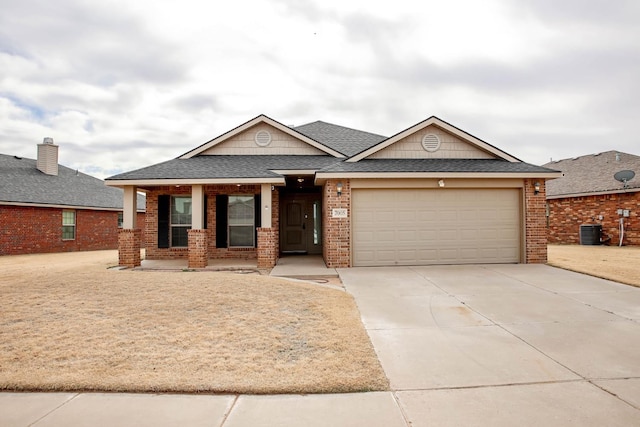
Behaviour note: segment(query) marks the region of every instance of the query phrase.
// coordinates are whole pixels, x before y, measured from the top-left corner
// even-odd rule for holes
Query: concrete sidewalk
[[[395,398],[391,392],[314,395],[241,396],[120,394],[86,393],[79,394],[63,393],[0,393],[0,426],[5,427],[24,427],[28,426],[47,427],[111,426],[126,427],[170,427],[187,426],[192,427],[309,426],[354,426],[407,427]]]
[[[113,394],[91,393],[0,393],[0,426],[206,426],[227,427],[250,426],[445,426],[478,425],[495,426],[640,425],[640,289],[541,265],[499,265],[491,266],[451,266],[338,269],[347,290],[355,297],[365,326],[394,391],[370,393],[316,395],[278,395],[274,396]]]

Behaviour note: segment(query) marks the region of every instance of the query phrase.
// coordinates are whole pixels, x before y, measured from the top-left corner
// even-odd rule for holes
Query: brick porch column
[[[119,246],[119,265],[129,268],[133,268],[141,265],[140,248],[141,250],[141,237],[142,231],[139,229],[121,229],[118,234]]]
[[[351,227],[351,188],[349,179],[329,179],[325,184],[323,191],[323,250],[324,260],[328,268],[346,268],[351,267],[351,237],[350,233]],[[347,217],[333,217],[333,209],[346,209]],[[342,186],[341,195],[337,194],[338,182]]]
[[[525,228],[526,240],[526,256],[525,263],[530,264],[543,264],[547,262],[547,237],[546,214],[546,187],[544,179],[526,179],[524,188],[526,212],[526,224]],[[540,185],[540,191],[535,195],[534,186],[537,181]]]
[[[208,264],[208,241],[207,230],[203,229],[190,229],[188,232],[188,268],[205,268]]]
[[[257,268],[273,268],[276,264],[278,253],[277,247],[278,243],[278,236],[277,229],[273,228],[263,228],[261,227],[257,229],[258,238],[257,257]]]

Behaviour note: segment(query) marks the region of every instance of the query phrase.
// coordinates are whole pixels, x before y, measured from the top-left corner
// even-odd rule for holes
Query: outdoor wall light
[[[539,194],[540,190],[540,186],[541,186],[540,182],[535,182],[534,185],[534,194]]]
[[[438,182],[438,186],[442,188],[443,187],[445,187],[445,183],[444,179],[440,179]]]
[[[337,196],[341,196],[342,194],[343,185],[342,182],[338,182],[336,185]]]

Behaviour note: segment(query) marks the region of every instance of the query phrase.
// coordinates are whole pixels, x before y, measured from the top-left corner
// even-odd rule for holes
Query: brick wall
[[[0,210],[0,255],[10,255],[36,253],[48,253],[114,249],[118,249],[118,212],[80,209],[76,210],[76,236],[74,240],[62,240],[62,209],[58,208],[11,206],[1,205]],[[138,213],[138,220],[141,225],[144,221],[144,213]]]
[[[549,209],[548,228],[548,239],[550,243],[569,244],[580,244],[580,225],[587,224],[598,224],[603,226],[603,235],[608,239],[607,244],[618,245],[620,237],[619,225],[620,217],[617,212],[618,209],[626,209],[630,211],[629,218],[623,218],[625,227],[623,245],[640,245],[640,192],[626,193],[555,199],[548,200]]]
[[[207,239],[207,251],[209,259],[226,259],[230,258],[241,259],[257,259],[257,248],[216,248],[216,195],[255,195],[261,193],[261,185],[244,185],[240,186],[232,185],[217,185],[205,186],[204,192],[207,197],[207,223],[206,227]],[[164,259],[189,258],[189,248],[158,248],[158,240],[157,236],[158,222],[157,209],[159,195],[191,195],[191,186],[185,186],[177,187],[171,186],[157,187],[146,194],[147,212],[144,235],[146,246],[146,258],[158,260]],[[277,190],[272,192],[272,226],[276,231],[278,237],[279,217],[279,194]],[[275,250],[277,254],[279,250],[279,242],[276,238]]]
[[[143,236],[146,248],[145,255],[145,259],[161,260],[163,259],[188,258],[188,248],[158,248],[158,196],[167,194],[170,195],[191,195],[191,186],[185,186],[176,187],[172,186],[166,186],[164,187],[157,187],[152,191],[147,192],[146,197],[146,214]]]
[[[351,248],[350,244],[351,232],[351,190],[349,180],[328,180],[323,189],[323,254],[326,265],[330,268],[342,268],[351,267]],[[346,208],[348,213],[346,218],[332,218],[332,210],[335,208]],[[342,182],[342,194],[338,197],[336,186],[338,182]]]
[[[542,179],[529,179],[524,181],[525,217],[525,239],[526,243],[525,254],[525,263],[547,263],[547,241],[546,218],[545,181]],[[539,182],[541,187],[539,194],[534,194],[534,183]]]

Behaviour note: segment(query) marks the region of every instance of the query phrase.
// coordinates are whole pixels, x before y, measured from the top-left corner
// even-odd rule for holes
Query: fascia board
[[[283,170],[277,169],[279,170],[269,170],[272,172],[281,175],[314,175],[317,171],[317,169],[309,169],[287,170]]]
[[[31,207],[42,208],[68,209],[79,210],[94,210],[98,211],[121,212],[123,208],[112,208],[89,206],[66,205],[58,204],[29,203],[25,202],[12,202],[0,201],[0,205],[7,206]],[[145,210],[137,209],[137,212],[145,213]]]
[[[106,180],[105,185],[115,187],[134,186],[154,186],[177,185],[205,185],[209,184],[213,185],[218,184],[285,184],[284,177],[275,177],[271,178],[218,178],[214,179],[210,178],[192,179],[152,179],[130,180]]]
[[[546,198],[547,200],[556,199],[571,198],[580,197],[597,196],[615,194],[619,194],[640,192],[640,188],[630,188],[632,189],[627,189],[613,190],[593,192],[583,193],[573,193],[569,194],[551,195],[553,196],[547,195]]]
[[[355,172],[351,173],[345,172],[318,172],[315,179],[333,179],[364,178],[510,178],[527,179],[531,178],[548,179],[558,178],[561,174],[540,172],[534,173],[496,172],[402,172]]]

